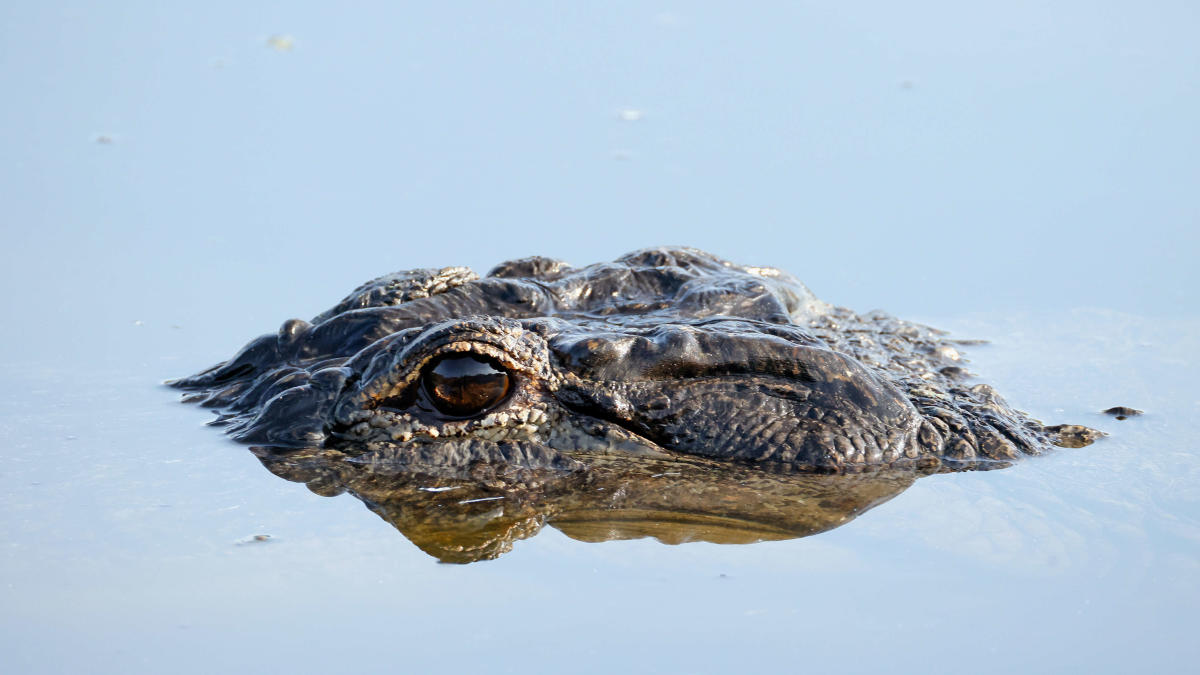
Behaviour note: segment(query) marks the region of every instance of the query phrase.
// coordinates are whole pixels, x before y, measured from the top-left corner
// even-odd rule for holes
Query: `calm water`
[[[1200,596],[1200,455],[1193,434],[1200,411],[1198,272],[1200,153],[1200,17],[1191,3],[1158,3],[1153,12],[1115,5],[1011,3],[990,12],[935,2],[844,10],[793,3],[747,12],[721,6],[618,4],[601,9],[469,6],[458,9],[207,4],[204,9],[11,3],[0,10],[3,236],[0,240],[0,445],[5,463],[0,475],[0,663],[6,672],[427,671],[438,668],[487,672],[811,670],[832,671],[1190,671],[1200,655],[1193,633]],[[585,544],[549,527],[495,561],[442,566],[351,496],[322,497],[273,475],[159,382],[204,368],[291,316],[312,317],[366,278],[401,268],[465,264],[482,271],[504,258],[542,253],[584,264],[663,242],[698,246],[742,263],[775,264],[796,274],[824,299],[864,311],[876,307],[991,343],[968,351],[973,370],[1035,418],[1093,425],[1112,435],[1088,449],[1065,450],[1001,471],[929,477],[844,527],[806,538],[746,545],[662,544],[650,538]],[[1096,413],[1115,404],[1145,409],[1146,416],[1120,422]]]

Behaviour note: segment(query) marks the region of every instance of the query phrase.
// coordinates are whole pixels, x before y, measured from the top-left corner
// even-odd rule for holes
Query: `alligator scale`
[[[188,399],[217,409],[233,437],[266,449],[259,454],[278,474],[317,485],[332,480],[362,496],[362,471],[424,480],[478,474],[480,466],[552,476],[615,475],[612,462],[625,458],[637,466],[704,465],[705,471],[756,472],[793,475],[940,471],[999,467],[1053,445],[1089,444],[1096,432],[1074,425],[1046,426],[1011,408],[986,384],[969,384],[958,343],[939,331],[880,313],[862,315],[821,302],[799,281],[777,269],[734,265],[695,249],[640,250],[612,262],[578,268],[539,256],[503,263],[482,278],[462,267],[405,271],[371,280],[310,322],[291,319],[277,333],[258,337],[227,362],[172,384],[189,391]],[[545,494],[579,492],[557,479],[534,481]],[[303,466],[280,458],[307,456]],[[646,475],[694,475],[694,470]],[[504,494],[505,479],[490,487]],[[365,499],[379,513],[382,501]]]

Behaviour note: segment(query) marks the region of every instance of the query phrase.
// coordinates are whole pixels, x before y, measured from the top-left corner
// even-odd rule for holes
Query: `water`
[[[1200,463],[1192,434],[1197,418],[1197,246],[1200,98],[1195,8],[1166,2],[1149,13],[1119,6],[1011,4],[995,12],[932,3],[843,10],[792,4],[749,11],[717,6],[573,8],[208,6],[203,9],[45,4],[0,9],[4,204],[0,360],[2,658],[11,672],[198,672],[279,669],[710,672],[808,667],[835,671],[1188,670],[1200,655],[1190,631],[1200,592]],[[499,260],[537,253],[588,263],[664,242],[698,246],[742,263],[781,265],[824,299],[861,310],[876,307],[992,344],[968,349],[973,368],[1017,406],[1048,422],[1082,422],[1111,432],[1105,441],[992,472],[931,476],[845,526],[812,537],[747,545],[662,544],[650,538],[585,544],[549,527],[493,562],[441,566],[351,496],[325,498],[275,476],[157,383],[204,368],[289,317],[316,315],[365,278],[401,268],[467,264],[482,272]],[[1122,422],[1096,412],[1117,404],[1148,411]]]

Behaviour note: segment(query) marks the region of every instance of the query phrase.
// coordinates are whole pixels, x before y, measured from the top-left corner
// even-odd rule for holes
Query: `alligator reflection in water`
[[[327,497],[350,492],[429,555],[443,562],[464,563],[493,559],[510,551],[515,541],[536,535],[547,523],[575,540],[591,542],[651,537],[669,545],[692,541],[738,544],[803,537],[835,528],[902,492],[927,471],[913,468],[841,475],[773,471],[698,458],[665,459],[593,454],[583,463],[561,457],[523,456],[453,465],[432,456],[421,458],[386,452],[355,456],[328,449],[285,450],[254,448],[262,463],[280,478],[306,483],[313,492]]]
[[[732,264],[699,250],[682,248],[640,250],[612,262],[574,268],[562,261],[535,257],[501,263],[482,279],[463,267],[409,270],[368,281],[312,321],[288,320],[278,332],[257,337],[227,361],[173,383],[192,401],[219,411],[218,421],[239,441],[280,449],[259,452],[273,472],[327,495],[349,490],[436,558],[460,561],[494,557],[548,523],[581,540],[653,535],[660,540],[742,541],[801,536],[836,526],[907,487],[922,472],[996,468],[1057,445],[1086,446],[1099,432],[1076,425],[1044,425],[1009,406],[988,384],[972,384],[958,343],[940,331],[875,312],[863,315],[822,302],[796,279],[777,269]]]

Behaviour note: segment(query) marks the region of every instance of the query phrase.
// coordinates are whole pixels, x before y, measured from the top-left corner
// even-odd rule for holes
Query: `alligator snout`
[[[565,334],[549,342],[566,375],[558,395],[563,405],[618,425],[667,450],[689,454],[785,464],[808,469],[840,469],[852,465],[881,464],[919,457],[916,435],[922,419],[905,396],[848,356],[830,350],[821,341],[792,326],[724,319],[701,322],[658,325],[644,331],[615,330],[578,336]]]
[[[648,249],[582,269],[542,257],[509,261],[482,279],[464,268],[419,269],[382,276],[365,283],[312,321],[289,320],[277,333],[257,338],[227,361],[174,384],[190,392],[188,399],[219,410],[226,431],[243,441],[289,447],[317,446],[356,454],[391,449],[398,456],[512,457],[513,448],[562,453],[683,454],[780,464],[817,472],[929,460],[957,469],[1002,465],[1024,454],[1037,454],[1050,442],[1084,444],[1096,436],[1090,429],[1068,426],[1047,427],[1010,408],[990,387],[967,384],[959,353],[942,332],[875,312],[862,315],[823,303],[793,277],[773,268],[738,266],[694,249]]]

